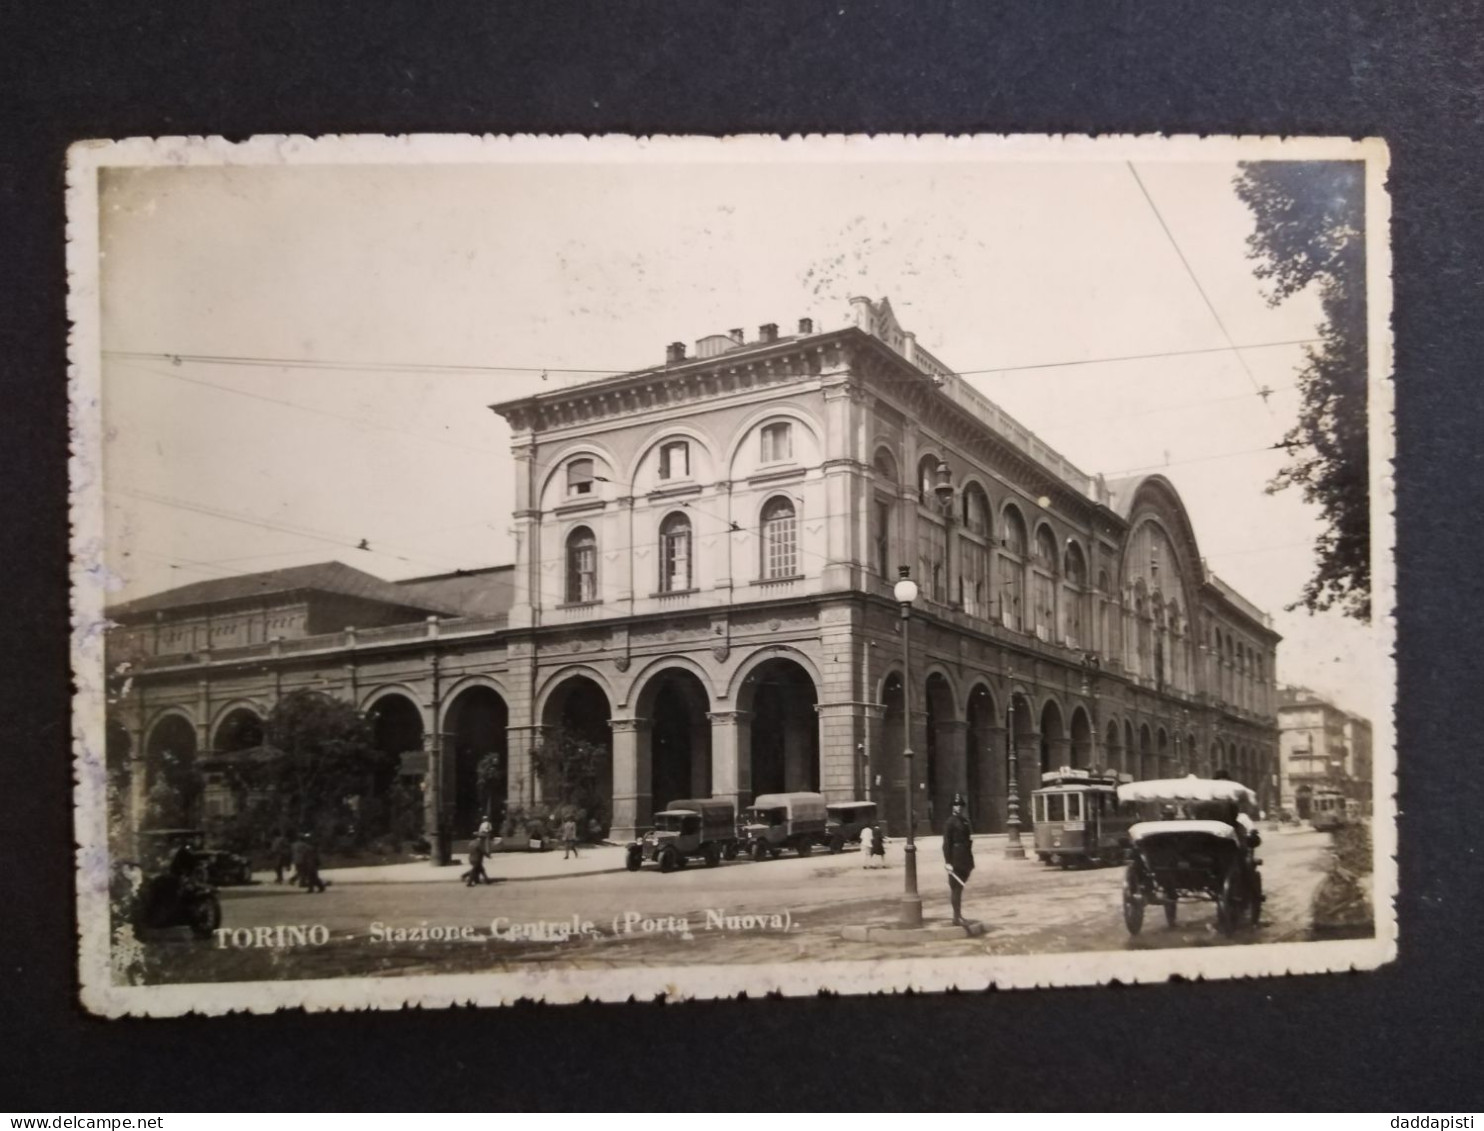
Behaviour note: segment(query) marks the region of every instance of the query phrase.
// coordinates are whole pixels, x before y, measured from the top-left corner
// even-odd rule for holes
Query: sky
[[[886,296],[918,341],[1087,473],[1163,472],[1180,490],[1210,569],[1270,613],[1280,634],[1278,674],[1368,715],[1384,668],[1369,630],[1335,613],[1286,612],[1310,574],[1317,516],[1296,491],[1265,492],[1284,457],[1272,448],[1296,418],[1295,376],[1321,314],[1312,293],[1270,306],[1245,251],[1252,218],[1231,189],[1236,166],[1227,160],[1072,160],[877,160],[868,149],[845,160],[744,160],[721,147],[687,160],[638,148],[624,160],[505,160],[492,164],[268,164],[104,169],[99,195],[108,560],[118,601],[203,579],[335,558],[390,579],[511,561],[509,428],[487,405],[554,385],[662,363],[666,343],[775,321],[788,333],[806,315],[822,330],[847,325],[850,295]]]

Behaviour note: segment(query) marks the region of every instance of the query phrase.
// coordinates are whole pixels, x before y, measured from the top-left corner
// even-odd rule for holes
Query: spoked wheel
[[[215,893],[208,893],[200,899],[192,909],[190,916],[190,929],[197,938],[209,938],[221,924],[222,914],[219,901]]]
[[[1123,893],[1123,912],[1125,923],[1130,935],[1138,935],[1142,928],[1144,916],[1144,899],[1138,871],[1136,865],[1130,865],[1126,872]]]
[[[1223,879],[1217,898],[1217,930],[1224,935],[1231,935],[1237,927],[1242,909],[1240,870],[1234,866],[1228,870]]]
[[[1248,915],[1250,926],[1256,929],[1260,924],[1263,900],[1261,872],[1253,868],[1249,884]]]
[[[1167,927],[1173,928],[1176,924],[1177,914],[1177,895],[1173,889],[1167,889],[1164,894],[1164,911]]]
[[[627,870],[631,872],[637,871],[641,868],[642,856],[639,851],[632,850],[627,853],[625,863]]]

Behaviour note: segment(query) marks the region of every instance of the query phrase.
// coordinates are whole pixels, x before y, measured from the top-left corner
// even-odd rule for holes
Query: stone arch
[[[529,792],[537,809],[549,810],[567,802],[584,811],[579,823],[592,818],[605,830],[612,826],[617,790],[621,786],[627,797],[641,796],[638,766],[631,766],[625,773],[637,779],[616,782],[612,731],[612,691],[601,673],[589,666],[578,664],[561,668],[544,682],[538,700],[538,715],[542,730],[539,764],[532,766],[530,784],[516,783],[516,792]],[[590,775],[577,782],[562,774],[560,763],[564,748],[558,743],[565,735],[597,748],[597,758]]]
[[[548,491],[558,485],[560,476],[564,475],[566,465],[571,459],[588,456],[605,465],[598,471],[613,480],[623,475],[624,482],[608,485],[624,488],[633,476],[623,474],[623,464],[609,448],[585,437],[565,444],[556,451],[545,455],[547,470],[541,482],[538,497],[544,499]]]
[[[798,656],[779,654],[748,665],[738,673],[736,702],[738,710],[747,712],[750,719],[749,750],[745,752],[749,771],[750,795],[788,791],[817,791],[820,787],[820,731],[817,710],[820,682]]]
[[[1010,690],[1009,705],[1010,742],[1013,746],[1020,822],[1023,828],[1033,824],[1032,792],[1040,786],[1040,761],[1041,738],[1039,730],[1039,717],[1035,709],[1031,692],[1023,687],[1015,686]]]
[[[691,657],[683,654],[672,654],[653,658],[634,668],[626,681],[622,682],[618,689],[620,706],[633,706],[637,714],[645,714],[638,706],[638,697],[643,695],[644,687],[656,673],[668,668],[681,669],[695,676],[705,689],[708,697],[708,709],[716,709],[717,698],[714,678],[716,674]]]
[[[263,746],[266,718],[257,705],[247,701],[238,701],[219,711],[210,731],[209,749],[214,754],[235,753]]]
[[[487,818],[498,825],[505,815],[509,790],[508,701],[497,689],[481,682],[467,681],[444,697],[441,719],[445,781],[449,790],[445,803],[457,836],[469,835]]]
[[[872,462],[872,468],[879,481],[896,487],[900,487],[900,473],[899,464],[889,444],[879,438],[874,451]]]
[[[713,475],[715,471],[716,452],[713,439],[702,431],[684,424],[672,422],[663,425],[639,450],[628,470],[627,482],[636,482],[647,461],[665,443],[683,439],[695,444],[713,465]],[[691,460],[691,477],[695,479],[696,460]]]
[[[392,682],[375,685],[360,693],[357,708],[364,714],[368,714],[380,699],[390,695],[398,695],[410,701],[419,707],[420,711],[424,709],[424,696],[420,691],[408,683]]]
[[[771,420],[785,419],[800,423],[811,435],[811,439],[816,446],[823,445],[823,429],[813,415],[795,405],[770,402],[747,416],[739,425],[726,452],[725,466],[729,475],[737,461],[739,453],[759,426]]]
[[[977,680],[969,690],[965,710],[965,772],[971,824],[976,832],[998,832],[1004,829],[1004,806],[1005,780],[1001,745],[996,739],[1000,732],[998,711],[993,691],[985,680]]]
[[[1116,720],[1110,720],[1106,727],[1105,743],[1103,761],[1107,768],[1119,773],[1127,772],[1126,754],[1122,738],[1122,730]]]
[[[1042,705],[1040,715],[1040,740],[1039,765],[1041,773],[1053,771],[1069,763],[1070,743],[1066,730],[1066,719],[1063,709],[1055,697],[1048,695]]]
[[[790,645],[770,645],[755,650],[739,663],[731,676],[727,690],[727,698],[741,707],[742,696],[747,687],[749,677],[761,666],[775,659],[790,659],[802,667],[816,688],[824,685],[822,676],[814,661],[807,653]]]
[[[549,673],[540,681],[533,702],[533,713],[536,718],[544,720],[550,706],[550,700],[561,684],[575,677],[583,677],[595,683],[610,703],[621,702],[617,699],[607,676],[599,669],[589,664],[577,663],[563,666]]]
[[[966,789],[964,758],[964,723],[959,718],[956,689],[947,672],[938,665],[931,665],[923,682],[922,703],[926,716],[926,729],[923,753],[924,809],[923,814],[932,832],[939,832],[951,809],[952,795]]]
[[[646,721],[650,748],[650,779],[648,784],[653,810],[659,811],[678,799],[713,796],[710,712],[713,704],[710,686],[693,664],[683,665],[661,659],[647,666],[643,683],[638,688],[632,704],[635,718]]]
[[[144,826],[156,828],[194,826],[199,823],[203,786],[203,779],[197,763],[199,755],[197,729],[191,716],[184,709],[168,708],[155,716],[147,730],[144,747],[146,802]]]
[[[1070,744],[1071,766],[1079,768],[1091,768],[1094,763],[1093,751],[1094,741],[1090,718],[1085,707],[1078,705],[1072,711],[1070,731]]]

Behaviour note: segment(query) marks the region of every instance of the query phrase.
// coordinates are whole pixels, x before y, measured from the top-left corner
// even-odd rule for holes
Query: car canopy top
[[[1184,778],[1141,781],[1119,785],[1117,792],[1119,801],[1146,802],[1196,802],[1229,801],[1255,808],[1257,804],[1256,795],[1251,789],[1237,782],[1224,779],[1204,779],[1191,775]]]
[[[1128,836],[1136,844],[1157,836],[1175,834],[1186,835],[1194,833],[1210,836],[1236,843],[1238,839],[1236,829],[1228,823],[1211,820],[1162,820],[1136,823],[1129,828]]]

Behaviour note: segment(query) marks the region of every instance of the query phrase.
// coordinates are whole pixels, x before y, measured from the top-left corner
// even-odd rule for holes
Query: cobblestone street
[[[888,870],[864,870],[859,852],[690,868],[666,875],[649,866],[637,873],[606,870],[622,856],[608,848],[566,865],[576,874],[562,875],[556,855],[507,861],[506,873],[524,867],[547,873],[469,889],[458,881],[458,868],[401,867],[409,882],[359,882],[349,869],[322,896],[269,884],[223,890],[224,938],[194,941],[182,932],[146,940],[148,980],[170,982],[470,972],[560,961],[602,966],[780,962],[804,959],[871,960],[927,953],[935,957],[1056,953],[1301,941],[1310,936],[1310,902],[1328,863],[1328,835],[1307,830],[1269,834],[1261,850],[1268,898],[1260,927],[1226,938],[1217,934],[1211,904],[1182,905],[1176,927],[1149,921],[1140,937],[1130,939],[1120,913],[1122,868],[1061,869],[1003,857],[1004,837],[977,838],[977,868],[965,899],[965,914],[987,924],[983,937],[926,944],[856,943],[839,938],[845,925],[892,920],[903,885],[901,842],[893,842]],[[927,920],[946,920],[949,909],[938,838],[919,841],[919,879]],[[241,945],[269,931],[297,925],[324,927],[329,942],[312,946]],[[491,872],[503,874],[498,856]]]

